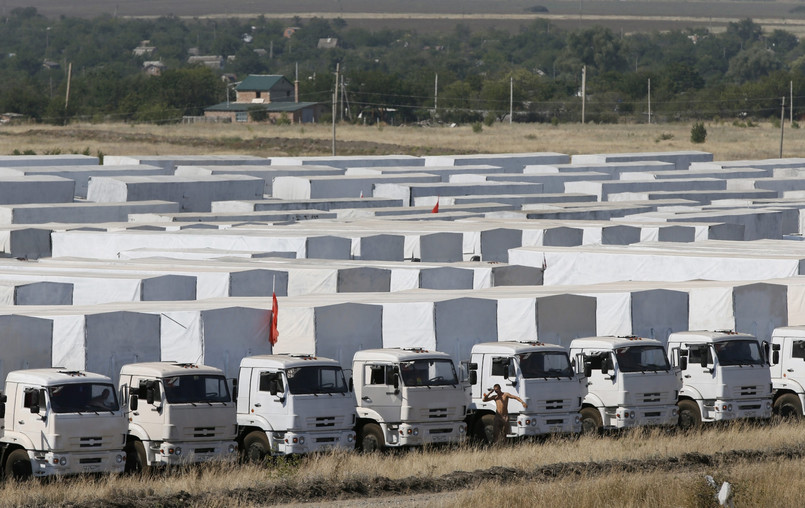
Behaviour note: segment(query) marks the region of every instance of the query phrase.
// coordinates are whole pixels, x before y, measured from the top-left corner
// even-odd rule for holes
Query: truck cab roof
[[[217,368],[205,365],[166,361],[163,362],[145,362],[129,364],[123,366],[120,373],[121,377],[128,375],[137,375],[152,378],[161,378],[185,375],[199,374],[212,375],[223,375],[223,371]]]
[[[241,368],[271,368],[284,369],[308,366],[331,366],[340,367],[340,364],[335,360],[328,358],[299,354],[301,355],[287,354],[276,354],[272,355],[258,355],[242,358],[240,365]]]
[[[78,371],[61,368],[42,368],[40,369],[28,369],[9,372],[6,381],[32,385],[51,386],[74,383],[85,383],[89,382],[100,383],[113,383],[110,378],[101,374],[94,373],[83,371]]]
[[[704,344],[706,344],[723,341],[740,339],[757,341],[756,337],[752,335],[728,331],[685,331],[681,332],[676,332],[669,334],[668,343]]]
[[[784,337],[805,338],[805,326],[788,326],[786,327],[779,327],[774,329],[772,336],[773,338],[782,336]]]
[[[401,348],[385,348],[381,349],[369,349],[356,352],[352,361],[372,361],[399,362],[412,361],[420,359],[444,359],[452,361],[452,358],[446,353],[421,349],[417,348],[413,349]]]
[[[570,345],[570,349],[595,349],[612,350],[616,348],[636,346],[638,345],[653,346],[662,346],[661,342],[655,339],[632,336],[596,336],[592,337],[578,338],[573,340]]]
[[[497,342],[488,342],[475,344],[472,349],[472,353],[489,354],[507,354],[512,355],[523,354],[537,351],[552,352],[567,352],[567,349],[559,345],[540,342],[499,341]]]

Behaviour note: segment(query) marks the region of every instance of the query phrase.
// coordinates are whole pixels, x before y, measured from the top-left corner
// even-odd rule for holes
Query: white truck
[[[244,458],[259,462],[269,455],[305,454],[330,449],[354,449],[356,416],[354,395],[349,388],[341,366],[335,360],[303,354],[293,355],[278,354],[246,357],[241,360],[238,380],[237,409],[238,439]]]
[[[55,368],[44,368],[12,371],[7,376],[5,388],[5,403],[0,441],[2,448],[2,467],[7,477],[23,478],[90,473],[120,473],[124,471],[126,459],[125,446],[127,423],[118,401],[115,388],[110,378],[99,374]]]
[[[778,327],[772,332],[770,359],[773,394],[773,413],[782,418],[788,418],[797,420],[803,417],[803,408],[805,408],[805,326]]]
[[[119,380],[120,397],[128,416],[127,471],[140,472],[156,466],[169,466],[237,457],[237,442],[236,409],[222,371],[213,367],[195,364],[171,362],[146,362],[123,365]]]
[[[772,406],[771,399],[772,384],[770,370],[760,343],[755,336],[727,331],[687,331],[670,333],[668,340],[668,352],[671,362],[682,370],[683,385],[679,397],[679,426],[685,429],[696,427],[703,423],[747,418],[758,419],[770,419]]]
[[[464,421],[469,401],[464,387],[459,381],[453,361],[448,354],[416,348],[408,349],[385,348],[359,351],[353,357],[353,381],[357,403],[357,423],[358,447],[364,451],[374,451],[389,447],[421,446],[426,444],[461,443],[466,439],[466,425]]]
[[[584,399],[581,411],[583,433],[597,433],[603,430],[613,430],[644,426],[672,426],[678,423],[677,399],[682,385],[679,368],[671,368],[662,343],[653,339],[634,337],[599,336],[574,339],[570,345],[570,352],[576,363],[576,369],[582,369],[587,379],[588,392]]]
[[[509,400],[509,428],[508,437],[536,436],[554,433],[578,433],[581,428],[579,413],[582,401],[587,392],[585,380],[572,369],[566,349],[558,345],[535,342],[500,341],[477,344],[473,346],[468,367],[470,384],[471,402],[466,421],[472,436],[480,441],[489,443],[493,442],[495,401],[483,402],[483,396],[498,383],[503,391],[517,394],[528,406],[526,410],[517,400]]]

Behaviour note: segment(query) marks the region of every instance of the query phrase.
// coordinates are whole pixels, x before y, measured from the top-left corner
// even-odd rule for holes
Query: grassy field
[[[557,126],[541,124],[508,124],[503,122],[476,132],[469,126],[451,127],[370,127],[346,125],[337,127],[336,154],[341,155],[361,155],[400,154],[423,155],[478,153],[556,152],[568,154],[699,150],[713,153],[716,160],[762,159],[780,157],[780,129],[769,124],[761,124],[755,127],[739,127],[729,123],[706,123],[707,138],[704,144],[690,142],[690,124],[664,124],[594,125],[564,124]],[[246,154],[269,157],[276,156],[330,155],[332,151],[332,129],[326,125],[284,126],[225,124],[203,124],[162,126],[123,124],[73,124],[66,127],[20,125],[0,127],[0,154],[34,152],[38,154],[80,153],[119,155]],[[805,131],[785,125],[783,157],[797,157],[805,152]]]
[[[715,491],[706,482],[705,475],[734,484],[736,506],[798,506],[805,483],[805,424],[786,424],[756,427],[737,424],[687,434],[658,431],[633,432],[617,436],[552,439],[545,442],[524,442],[493,448],[461,448],[368,455],[337,453],[309,456],[296,461],[280,461],[272,465],[246,465],[230,464],[193,468],[145,477],[133,476],[61,479],[33,486],[31,482],[6,482],[0,485],[0,506],[61,506],[255,506],[343,500],[350,506],[373,506],[392,498],[395,506],[641,506],[668,506],[689,507],[708,506]]]

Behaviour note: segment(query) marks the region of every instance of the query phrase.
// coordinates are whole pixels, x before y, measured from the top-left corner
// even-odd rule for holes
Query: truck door
[[[251,377],[249,413],[265,415],[271,421],[270,415],[282,415],[286,413],[285,404],[287,397],[287,383],[285,379],[284,372],[280,369],[256,369]]]
[[[372,409],[380,414],[385,422],[395,422],[400,421],[400,415],[402,400],[401,394],[402,386],[394,387],[394,380],[396,376],[392,365],[382,364],[365,364],[363,375],[364,385],[362,386],[360,406]]]
[[[805,340],[786,340],[786,343],[790,343],[790,351],[781,351],[782,355],[781,364],[783,368],[783,373],[789,378],[805,386]]]
[[[162,435],[163,431],[162,423],[164,418],[163,399],[163,390],[158,381],[154,389],[154,401],[152,405],[148,403],[145,389],[140,392],[139,387],[147,381],[154,381],[153,379],[135,375],[131,377],[131,387],[138,392],[138,406],[136,411],[131,411],[129,414],[132,423],[142,426],[151,440],[158,441],[168,438]],[[125,399],[127,404],[126,409],[130,411],[131,397],[130,395]]]
[[[14,410],[15,426],[17,431],[25,434],[33,443],[36,450],[46,450],[51,447],[46,442],[46,432],[45,417],[48,413],[48,409],[46,401],[45,390],[35,387],[18,384],[16,398],[19,407]],[[31,407],[38,404],[39,408],[38,413],[31,413]]]

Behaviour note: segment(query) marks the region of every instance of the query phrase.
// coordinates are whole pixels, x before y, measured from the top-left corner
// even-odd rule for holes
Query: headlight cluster
[[[170,455],[174,455],[179,456],[183,453],[181,447],[172,447],[167,449],[167,453]],[[165,454],[165,450],[164,449],[160,449],[160,454]]]
[[[302,445],[306,442],[304,436],[299,436],[297,437],[293,437],[292,439],[292,443],[294,444],[298,444]],[[289,442],[288,438],[285,438],[285,444],[289,443]]]
[[[624,411],[622,417],[624,419],[630,419],[628,418],[634,419],[635,417],[635,411]],[[621,418],[621,414],[620,413],[616,413],[616,418]]]
[[[237,445],[235,444],[230,444],[228,447],[228,453],[233,453],[237,451]]]
[[[124,454],[117,454],[115,458],[117,464],[120,464],[124,462],[126,458],[126,455]]]
[[[355,437],[352,433],[348,434],[347,439],[348,442],[351,443],[354,441]]]
[[[52,464],[55,465],[59,465],[63,466],[67,464],[67,458],[65,457],[58,457],[54,456],[52,460]]]

